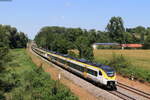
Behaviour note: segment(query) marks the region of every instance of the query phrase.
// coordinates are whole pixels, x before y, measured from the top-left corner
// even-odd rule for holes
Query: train
[[[116,86],[117,84],[116,77],[116,73],[114,69],[112,67],[105,65],[92,62],[89,61],[84,59],[78,59],[70,56],[66,54],[62,54],[52,51],[46,50],[48,49],[39,48],[36,46],[31,46],[32,50],[41,56],[42,56],[52,62],[59,65],[68,70],[72,71],[72,72],[77,74],[86,79],[90,80],[95,83],[99,86],[103,86],[107,88],[107,89],[116,90],[117,90]]]

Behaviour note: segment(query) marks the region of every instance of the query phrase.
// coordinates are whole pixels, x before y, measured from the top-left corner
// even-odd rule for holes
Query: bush
[[[78,100],[78,98],[71,93],[71,92],[68,88],[61,84],[57,81],[52,80],[49,74],[45,73],[42,68],[42,65],[38,68],[32,63],[31,58],[29,58],[26,54],[24,49],[16,49],[18,50],[13,50],[12,54],[14,55],[12,61],[8,63],[11,64],[7,66],[5,71],[4,72],[0,74],[0,100],[5,97],[4,94],[5,93],[7,97],[5,98],[9,98],[12,100],[59,100]],[[1,88],[2,86],[2,90]]]
[[[119,55],[113,54],[112,58],[105,63],[113,67],[114,67],[117,72],[117,73],[121,74],[121,75],[129,78],[134,77],[134,79],[138,80],[142,82],[147,81],[145,82],[150,82],[150,74],[148,70],[142,69],[131,64],[123,55]]]
[[[22,81],[20,86],[13,91],[12,90],[12,94],[13,98],[18,99],[22,99],[22,100],[26,99],[33,100],[38,100],[36,99],[41,100],[78,100],[78,98],[73,95],[69,89],[68,89],[57,81],[51,80],[50,76],[46,73],[45,73],[41,67],[40,68],[36,68],[31,71],[27,72],[24,72],[23,77],[23,81]]]
[[[77,54],[73,51],[69,51],[68,54],[69,55],[72,57],[79,58]]]
[[[150,49],[150,36],[149,34],[144,42],[143,50],[144,49]]]
[[[107,62],[108,64],[118,70],[121,68],[125,68],[131,66],[131,64],[123,55],[119,55],[113,54],[112,58],[108,61]]]

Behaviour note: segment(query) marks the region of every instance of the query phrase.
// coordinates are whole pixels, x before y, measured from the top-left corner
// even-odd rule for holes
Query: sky
[[[47,26],[58,26],[71,27],[75,28],[78,27],[86,29],[90,29],[105,30],[105,28],[109,21],[111,17],[115,16],[119,16],[123,18],[125,27],[135,27],[141,25],[145,27],[150,27],[150,0],[14,0],[8,1],[0,0],[0,24],[3,24],[10,25],[27,34],[30,39],[34,39],[35,35],[39,32],[42,27]]]

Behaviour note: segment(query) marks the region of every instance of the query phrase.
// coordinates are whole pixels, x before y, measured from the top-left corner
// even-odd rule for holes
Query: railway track
[[[126,90],[132,92],[147,99],[146,100],[150,100],[150,94],[149,93],[146,93],[140,90],[137,90],[137,89],[131,87],[121,83],[119,81],[117,85],[117,86]],[[138,100],[132,96],[130,96],[124,93],[122,91],[121,92],[117,90],[117,91],[108,91],[110,93],[122,99],[122,100]],[[39,55],[38,53],[32,49],[36,53]],[[42,58],[46,58],[40,55]],[[145,99],[144,100],[145,100]]]
[[[150,100],[150,94],[142,91],[134,88],[126,85],[119,82],[118,82],[117,86],[121,88],[125,89],[134,93],[145,98]]]
[[[124,90],[129,91],[129,93],[131,92],[137,95],[136,98],[134,95],[130,95],[130,94],[124,93],[124,91],[116,90],[118,91],[109,91],[109,93],[110,93],[117,96],[118,97],[124,100],[150,100],[150,94],[142,91],[134,88],[126,85],[119,82],[118,81],[117,87],[119,88],[126,89]],[[143,98],[138,98],[138,97],[142,97]]]
[[[117,91],[112,91],[108,92],[110,93],[117,96],[118,97],[124,100],[136,100],[136,99],[125,94],[121,92]]]

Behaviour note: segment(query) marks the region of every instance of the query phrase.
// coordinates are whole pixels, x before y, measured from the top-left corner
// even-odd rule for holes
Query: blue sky
[[[8,24],[18,28],[18,30],[21,31],[25,32],[28,36],[29,38],[33,39],[34,37],[40,29],[41,27],[46,26],[56,26],[75,27],[79,27],[83,28],[90,29],[104,30],[109,20],[112,16],[120,16],[124,19],[125,27],[133,27],[141,25],[146,27],[150,27],[150,12],[149,14],[150,8],[150,0],[13,0],[10,2],[0,2],[0,24]]]

